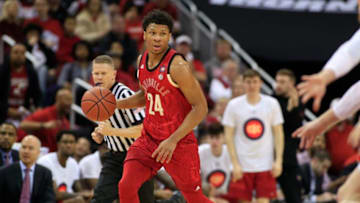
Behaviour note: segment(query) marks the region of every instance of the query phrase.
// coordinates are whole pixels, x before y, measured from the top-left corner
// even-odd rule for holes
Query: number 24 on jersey
[[[148,99],[150,103],[149,108],[149,114],[151,115],[155,115],[156,112],[159,112],[160,116],[162,116],[164,115],[164,111],[162,107],[161,102],[160,96],[159,94],[155,94],[155,98],[152,93],[147,93],[147,99]]]

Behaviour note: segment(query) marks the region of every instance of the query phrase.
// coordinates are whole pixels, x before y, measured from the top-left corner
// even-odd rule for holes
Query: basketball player
[[[276,178],[282,173],[282,167],[284,144],[284,136],[282,123],[284,122],[280,105],[275,98],[260,93],[262,82],[259,73],[253,70],[246,70],[243,76],[245,89],[245,95],[232,99],[227,105],[222,121],[225,128],[225,134],[226,142],[233,167],[232,178],[232,182],[229,186],[229,195],[234,196],[243,202],[252,202],[253,191],[256,191],[256,195],[257,203],[269,203],[271,199],[276,197]]]
[[[163,166],[173,179],[177,187],[181,191],[188,203],[204,203],[211,202],[202,193],[200,172],[200,164],[196,139],[192,131],[204,118],[207,113],[207,104],[200,86],[192,74],[190,66],[179,54],[168,46],[173,25],[171,17],[165,12],[155,10],[144,18],[143,25],[146,50],[138,59],[138,78],[142,89],[131,97],[117,101],[117,108],[122,109],[134,108],[146,106],[145,110],[146,114],[143,124],[142,134],[129,149],[125,163],[123,176],[119,184],[119,190],[120,202],[133,203],[139,202],[137,191],[144,182],[154,176],[158,170]]]
[[[313,109],[316,111],[320,108],[321,101],[326,91],[326,86],[335,80],[350,72],[360,61],[360,28],[351,38],[351,39],[342,44],[329,60],[321,72],[308,76],[304,76],[301,78],[305,81],[298,85],[300,95],[302,95],[304,103],[313,97],[314,101]],[[302,137],[300,147],[305,147],[307,148],[311,146],[316,136],[322,134],[328,126],[332,125],[350,115],[354,112],[360,109],[360,81],[357,81],[344,95],[338,104],[323,114],[318,118],[295,131],[292,136]],[[343,202],[360,201],[358,193],[360,189],[360,164],[357,169],[350,176],[345,183],[340,189],[338,193],[338,201]],[[353,146],[359,147],[360,127],[360,123],[358,123],[351,134],[349,140]]]

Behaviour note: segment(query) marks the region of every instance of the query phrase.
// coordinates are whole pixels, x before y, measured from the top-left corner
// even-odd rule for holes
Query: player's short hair
[[[156,9],[145,16],[143,22],[143,30],[146,31],[147,27],[152,23],[160,25],[166,25],[168,28],[170,33],[172,32],[173,26],[173,20],[171,16],[167,13],[163,11]]]
[[[207,130],[209,135],[211,136],[209,137],[217,137],[221,135],[224,131],[224,127],[218,122],[215,122],[213,123],[208,126],[208,130]]]
[[[114,65],[112,57],[111,57],[107,55],[100,55],[96,57],[93,61],[93,63],[98,64],[107,64],[114,68]]]
[[[292,70],[288,69],[281,69],[277,71],[276,75],[281,75],[288,76],[292,81],[296,82],[296,78],[294,72]]]
[[[61,130],[63,131],[59,131],[56,136],[56,143],[59,143],[64,135],[66,134],[67,135],[72,135],[75,139],[76,142],[77,140],[77,133],[75,131],[71,130]]]
[[[259,74],[260,73],[252,69],[248,69],[244,72],[243,77],[244,81],[246,78],[250,78],[257,77],[260,79],[261,79],[261,75]]]

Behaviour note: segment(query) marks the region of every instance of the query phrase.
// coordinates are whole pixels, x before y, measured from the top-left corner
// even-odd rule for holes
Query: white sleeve
[[[324,67],[324,69],[328,69],[332,70],[335,74],[335,76],[337,79],[345,75],[353,69],[360,61],[360,28],[351,38],[351,39],[342,44],[336,51],[329,60]]]
[[[220,98],[224,97],[228,98],[227,94],[226,96],[226,91],[223,85],[218,79],[214,78],[211,82],[209,91],[209,95],[211,99],[215,102],[217,102]]]
[[[350,87],[342,97],[338,103],[332,107],[332,109],[337,117],[340,119],[344,119],[347,118],[360,109],[360,79],[359,81]]]
[[[285,123],[284,122],[282,111],[279,103],[277,100],[273,99],[273,104],[272,111],[273,109],[272,116],[271,125],[274,126],[281,124]]]
[[[226,107],[223,117],[222,122],[223,125],[226,126],[235,127],[236,122],[235,113],[235,109],[233,109],[233,106],[231,100]]]

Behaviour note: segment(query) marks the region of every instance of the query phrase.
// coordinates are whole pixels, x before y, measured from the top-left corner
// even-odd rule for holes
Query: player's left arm
[[[170,76],[177,85],[187,100],[192,106],[192,110],[188,113],[184,120],[177,130],[167,139],[163,141],[153,153],[152,156],[154,158],[159,162],[170,162],[174,150],[175,150],[177,143],[196,127],[204,118],[207,114],[208,110],[207,103],[205,97],[199,84],[193,75],[190,67],[188,63],[180,56],[175,56],[171,65],[170,66]]]
[[[170,68],[170,75],[173,80],[178,86],[181,91],[184,95],[187,100],[192,106],[192,110],[188,113],[183,122],[175,132],[170,137],[177,142],[183,138],[191,131],[204,119],[208,112],[207,102],[200,85],[193,75],[189,63],[184,60],[181,56],[175,56]]]

